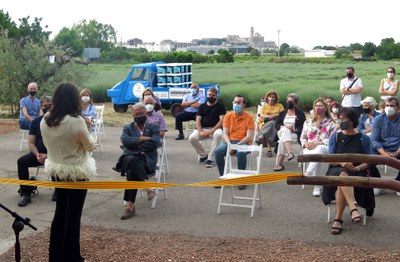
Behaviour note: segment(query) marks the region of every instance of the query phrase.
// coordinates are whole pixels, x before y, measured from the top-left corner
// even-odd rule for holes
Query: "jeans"
[[[19,123],[20,129],[27,130],[29,130],[31,125],[31,123],[28,119],[24,118],[21,118],[19,121]]]
[[[220,176],[223,176],[225,163],[225,158],[227,149],[227,145],[224,140],[217,148],[215,151],[215,158],[219,173]],[[238,169],[244,170],[246,169],[247,161],[247,154],[250,152],[236,152]],[[237,144],[241,140],[231,140],[230,143],[233,144]]]

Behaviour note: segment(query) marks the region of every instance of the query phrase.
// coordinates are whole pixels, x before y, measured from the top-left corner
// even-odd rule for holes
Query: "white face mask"
[[[261,106],[263,106],[267,103],[265,101],[261,101]]]
[[[387,73],[387,77],[389,78],[393,78],[394,77],[394,73]]]
[[[154,108],[154,105],[152,104],[147,104],[145,105],[146,111],[147,112],[152,112]]]
[[[82,102],[87,103],[90,101],[90,96],[82,96],[81,100],[82,98]]]
[[[334,113],[338,113],[339,112],[339,108],[332,108],[332,112]]]
[[[385,107],[385,112],[388,116],[392,116],[396,114],[396,110],[392,107]]]

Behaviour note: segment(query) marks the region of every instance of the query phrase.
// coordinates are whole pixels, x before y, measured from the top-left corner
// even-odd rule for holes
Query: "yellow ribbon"
[[[290,176],[302,176],[298,173],[266,173],[268,174],[263,174],[223,180],[216,180],[185,184],[163,183],[152,182],[132,181],[90,181],[68,182],[61,182],[26,180],[11,179],[5,178],[0,178],[0,183],[7,184],[33,186],[54,188],[83,189],[112,190],[140,189],[156,187],[161,188],[167,187],[188,186],[226,186],[245,185],[267,183],[276,182],[286,180]]]

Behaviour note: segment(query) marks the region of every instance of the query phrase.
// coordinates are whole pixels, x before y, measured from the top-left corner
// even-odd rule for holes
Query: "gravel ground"
[[[156,235],[144,232],[113,230],[83,224],[81,232],[81,250],[83,256],[89,261],[201,261],[400,261],[400,249],[382,248],[377,249],[315,243],[310,243],[287,240],[271,240],[263,238],[245,238],[241,237],[229,238],[221,238],[199,237],[188,235],[160,234]],[[21,239],[21,253],[22,261],[42,262],[47,260],[49,241],[49,229],[28,238]],[[0,135],[19,130],[17,121],[0,121]],[[0,261],[14,261],[14,248],[12,248],[0,256]]]

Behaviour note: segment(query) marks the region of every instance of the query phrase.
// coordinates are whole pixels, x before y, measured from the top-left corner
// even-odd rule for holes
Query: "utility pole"
[[[278,34],[278,59],[280,56],[280,34],[281,30],[279,29],[277,30]]]

